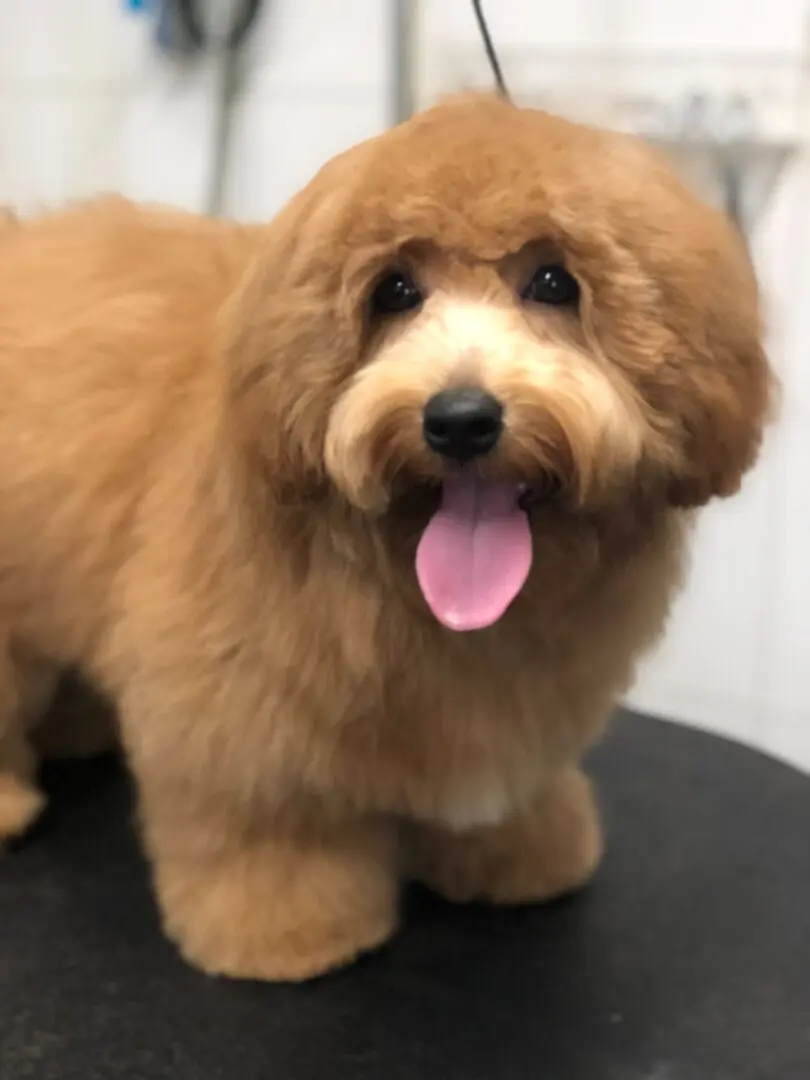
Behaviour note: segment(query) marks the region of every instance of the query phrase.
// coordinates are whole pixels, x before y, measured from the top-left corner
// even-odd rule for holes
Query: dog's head
[[[274,475],[300,490],[330,490],[367,515],[388,518],[421,505],[425,524],[416,565],[424,593],[440,619],[459,628],[487,625],[499,616],[528,574],[532,543],[527,514],[620,515],[631,505],[693,507],[734,492],[757,453],[769,398],[769,370],[762,348],[756,284],[742,240],[727,220],[691,195],[653,151],[630,137],[601,132],[489,98],[451,100],[331,161],[281,214],[268,233],[268,246],[235,302],[230,360],[247,431],[260,432],[263,454],[272,458]],[[458,605],[458,578],[475,572],[481,580],[475,603]]]

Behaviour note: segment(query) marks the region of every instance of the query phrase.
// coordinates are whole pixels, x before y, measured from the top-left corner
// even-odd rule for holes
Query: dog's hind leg
[[[0,646],[0,844],[22,834],[39,816],[45,805],[45,799],[37,784],[37,757],[29,740],[29,731],[50,703],[56,684],[56,674],[49,666],[21,651],[15,650],[9,635],[5,635]]]

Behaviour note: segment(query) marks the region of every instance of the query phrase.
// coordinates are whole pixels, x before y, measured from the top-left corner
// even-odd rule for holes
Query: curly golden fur
[[[693,508],[737,490],[758,449],[770,398],[755,282],[743,242],[723,216],[699,203],[644,144],[484,97],[453,99],[332,160],[268,227],[244,227],[108,199],[0,229],[0,626],[0,837],[21,833],[42,807],[35,779],[38,716],[55,670],[75,664],[117,701],[122,742],[139,788],[142,828],[165,926],[188,959],[210,973],[299,980],[325,971],[388,939],[395,926],[399,883],[419,877],[455,900],[536,901],[579,887],[592,875],[602,848],[592,796],[577,762],[630,682],[638,654],[658,638],[679,579]],[[555,491],[531,512],[533,567],[517,598],[493,626],[466,634],[449,631],[428,610],[414,571],[416,551],[448,466],[423,440],[422,407],[439,390],[474,383],[505,405],[504,437],[479,467],[482,476],[515,483],[552,478]],[[563,261],[582,291],[574,308],[528,303],[519,297],[535,266]],[[425,296],[419,308],[397,317],[374,317],[367,298],[391,266],[407,268]]]

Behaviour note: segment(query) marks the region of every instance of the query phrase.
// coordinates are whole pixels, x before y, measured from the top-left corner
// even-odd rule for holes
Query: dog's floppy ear
[[[733,301],[707,283],[709,307],[704,310],[702,327],[696,325],[688,358],[684,358],[677,408],[682,440],[682,456],[672,475],[668,495],[671,504],[685,507],[702,505],[714,497],[726,497],[738,492],[744,475],[756,461],[774,395],[774,382],[762,341],[762,333],[755,296],[741,297]]]
[[[330,194],[320,176],[293,199],[267,228],[253,261],[221,315],[221,348],[230,385],[230,399],[240,442],[247,443],[266,460],[272,460],[274,476],[291,475],[300,485],[304,474],[318,473],[322,466],[322,446],[327,414],[358,350],[359,315],[346,300],[343,287],[344,253],[329,226]]]
[[[247,444],[267,462],[272,462],[272,472],[278,477],[288,475],[300,483],[303,475],[320,470],[326,414],[338,392],[342,356],[352,350],[351,326],[347,327],[332,297],[319,279],[290,283],[274,254],[256,260],[224,314],[223,349],[230,386],[229,394],[239,442]]]
[[[698,507],[714,497],[731,496],[739,490],[744,474],[755,463],[775,395],[775,383],[763,344],[763,329],[757,285],[744,242],[720,214],[703,217],[699,233],[667,263],[665,251],[658,251],[659,266],[650,267],[659,286],[664,338],[657,363],[642,391],[650,406],[667,450],[663,461],[668,502],[678,507]]]

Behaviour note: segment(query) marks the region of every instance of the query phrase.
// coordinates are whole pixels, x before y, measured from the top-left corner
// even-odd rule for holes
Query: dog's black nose
[[[503,426],[503,407],[496,398],[482,390],[474,388],[462,388],[442,391],[428,400],[423,413],[423,430],[426,443],[435,452],[461,463],[490,452],[497,445]]]

